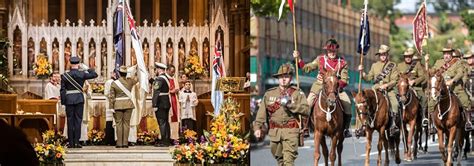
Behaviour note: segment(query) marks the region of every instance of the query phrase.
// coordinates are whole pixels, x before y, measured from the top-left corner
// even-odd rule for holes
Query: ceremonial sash
[[[122,92],[124,92],[130,100],[132,99],[132,95],[130,91],[126,88],[124,86],[119,80],[115,80],[114,82],[119,88],[120,90],[121,88]]]
[[[378,75],[377,74],[375,81],[373,82],[377,83],[381,81],[388,75],[395,65],[392,63],[386,63],[384,66],[384,68],[382,72]]]

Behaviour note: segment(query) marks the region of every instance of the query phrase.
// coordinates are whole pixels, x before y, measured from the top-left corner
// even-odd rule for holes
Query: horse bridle
[[[451,93],[448,87],[447,86],[445,92],[446,90],[447,95],[445,94],[441,94],[442,90],[440,90],[440,92],[438,96],[433,96],[435,99],[437,103],[438,115],[437,115],[439,120],[442,120],[445,115],[449,112],[450,112],[452,104],[451,95]],[[448,106],[447,110],[443,111],[443,114],[441,114],[442,110],[441,112],[440,104],[439,104],[441,100],[446,98],[447,96],[449,100],[449,108]],[[437,89],[442,89],[440,88],[435,88],[430,86],[430,90]],[[442,87],[442,84],[441,85]]]
[[[374,123],[376,118],[376,116],[375,116],[378,111],[379,107],[379,102],[377,92],[375,89],[372,89],[374,93],[376,100],[376,109],[371,115],[370,112],[368,110],[369,110],[366,97],[364,95],[364,99],[365,99],[363,102],[359,103],[356,102],[356,106],[358,109],[358,115],[361,119],[362,114],[363,115],[367,116],[368,120],[366,120],[364,125],[369,125],[370,128],[372,128],[374,127]],[[367,110],[366,112],[361,112],[358,106],[360,105],[364,106],[365,110]]]
[[[326,113],[326,120],[329,122],[332,118],[332,113],[335,111],[338,104],[337,100],[339,97],[338,92],[339,94],[338,90],[332,91],[327,91],[325,87],[323,86],[324,87],[320,90],[318,100],[318,105],[321,111],[324,111],[322,112]],[[323,95],[327,97],[330,95],[328,94],[332,94],[332,93],[334,94],[336,98],[335,105],[334,104],[333,109],[329,110],[330,107],[332,107],[328,105],[326,111],[323,107],[322,109],[321,101],[321,98]],[[328,98],[326,100],[326,102],[328,102]]]

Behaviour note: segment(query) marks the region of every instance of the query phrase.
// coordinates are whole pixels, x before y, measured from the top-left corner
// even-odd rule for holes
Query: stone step
[[[116,148],[112,146],[86,146],[79,149],[66,149],[66,154],[64,162],[67,166],[84,166],[82,165],[92,166],[96,165],[105,166],[114,165],[112,166],[121,165],[131,166],[164,165],[173,165],[174,161],[171,156],[169,148],[161,148],[149,146],[135,146],[128,148]]]

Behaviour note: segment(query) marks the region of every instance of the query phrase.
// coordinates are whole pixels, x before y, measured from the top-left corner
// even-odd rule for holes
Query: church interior
[[[63,74],[70,69],[69,59],[74,56],[80,57],[83,63],[96,70],[98,78],[89,81],[90,102],[88,106],[89,125],[88,130],[103,130],[105,123],[105,97],[103,93],[104,82],[111,77],[115,62],[115,51],[113,37],[113,17],[118,1],[114,0],[0,0],[0,46],[8,44],[3,54],[4,58],[0,73],[2,77],[0,100],[0,119],[25,131],[30,142],[40,141],[42,132],[49,129],[56,129],[60,131],[64,129],[64,115],[57,100],[44,99],[44,86],[50,79],[35,77],[34,66],[40,55],[45,56],[52,67],[53,72]],[[215,43],[223,43],[221,47],[225,66],[226,76],[245,78],[250,68],[249,56],[250,52],[250,2],[246,0],[127,0],[134,16],[142,47],[144,60],[149,73],[153,74],[153,63],[158,62],[176,66],[175,77],[179,81],[185,73],[187,60],[193,57],[197,58],[204,69],[203,75],[187,76],[193,82],[193,90],[198,94],[199,104],[196,108],[197,126],[201,129],[208,129],[210,118],[207,112],[213,112],[210,96]],[[250,107],[250,97],[248,89],[224,95],[234,97],[240,104],[240,111],[246,115],[241,118],[243,131],[249,131]],[[153,114],[145,110],[151,110],[151,94],[147,94],[147,98],[139,128],[139,130],[156,130],[156,121],[152,120]],[[129,27],[125,25],[125,48],[124,65],[131,66],[138,63],[132,44]]]

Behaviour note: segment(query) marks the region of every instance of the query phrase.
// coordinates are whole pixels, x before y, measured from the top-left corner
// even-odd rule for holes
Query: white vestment
[[[195,92],[187,93],[183,90],[181,90],[179,94],[179,100],[181,108],[180,113],[181,117],[181,121],[183,119],[191,119],[196,120],[196,116],[195,107],[197,106],[198,102],[197,96]],[[188,95],[190,100],[188,102],[187,99]]]

